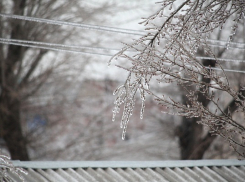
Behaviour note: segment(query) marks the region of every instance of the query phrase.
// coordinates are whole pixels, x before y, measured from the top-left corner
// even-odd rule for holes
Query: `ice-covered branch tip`
[[[123,85],[119,87],[114,91],[113,95],[116,95],[116,98],[114,102],[115,106],[113,110],[113,115],[112,120],[114,123],[116,115],[118,112],[119,114],[121,104],[122,105],[124,105],[124,107],[120,125],[120,126],[123,130],[122,137],[123,141],[125,138],[126,131],[129,120],[133,113],[134,107],[135,106],[136,92],[139,91],[142,102],[140,116],[141,119],[143,119],[143,115],[144,111],[145,103],[144,104],[145,98],[145,93],[143,89],[142,88],[142,82],[141,78],[136,79],[135,81],[131,83],[130,81],[131,77],[131,74],[129,74],[129,75],[124,85]]]
[[[10,178],[8,173],[10,172],[15,174],[19,177],[19,181],[20,180],[23,182],[25,181],[24,176],[28,174],[27,171],[22,168],[18,167],[15,167],[11,161],[10,157],[9,157],[6,155],[0,154],[0,177],[1,181],[3,181],[12,182],[11,178]]]

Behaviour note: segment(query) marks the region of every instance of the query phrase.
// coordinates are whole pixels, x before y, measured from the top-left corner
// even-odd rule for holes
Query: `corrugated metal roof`
[[[126,162],[114,161],[94,161],[72,162],[59,161],[47,162],[37,162],[33,161],[29,162],[13,161],[15,166],[26,168],[28,175],[24,176],[27,182],[95,182],[109,182],[113,181],[118,182],[151,182],[155,181],[186,182],[207,182],[233,182],[245,182],[245,161],[233,160],[199,160],[197,161],[130,161]],[[9,172],[9,176],[15,181],[19,182],[17,176]]]

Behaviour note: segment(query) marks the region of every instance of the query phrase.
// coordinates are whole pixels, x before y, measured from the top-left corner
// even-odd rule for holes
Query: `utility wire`
[[[0,38],[0,41],[5,42],[19,43],[22,44],[22,43],[27,44],[42,45],[50,47],[58,47],[67,48],[84,49],[94,50],[98,51],[96,50],[109,51],[120,51],[120,49],[105,48],[97,47],[84,46],[72,45],[59,44],[43,42],[31,41],[22,40],[16,39],[10,39]]]
[[[209,45],[211,47],[219,47],[229,49],[238,49],[245,50],[245,47],[234,47],[229,45],[228,47],[226,43],[226,45],[222,45],[212,44],[208,43],[207,45]]]
[[[110,51],[117,51],[117,52],[121,51],[120,49],[104,48],[98,47],[94,47],[73,45],[57,44],[53,43],[41,42],[25,40],[13,39],[0,38],[1,41],[8,42],[13,42],[29,44],[43,45],[47,46],[58,47],[68,48],[83,49],[97,50]],[[226,47],[226,45],[219,45],[222,47]],[[240,49],[245,49],[245,48],[238,48]],[[213,45],[216,46],[220,46],[218,45]],[[229,47],[232,48],[234,47]],[[237,48],[239,47],[235,47]]]
[[[240,60],[230,59],[220,58],[206,57],[200,57],[198,56],[195,58],[205,60],[211,60],[220,61],[224,62],[222,61],[227,62],[240,62],[245,63],[245,60]]]
[[[13,42],[1,41],[0,39],[0,43],[4,44],[15,45],[25,47],[37,48],[42,49],[56,51],[64,52],[73,53],[87,54],[94,55],[109,56],[110,56],[110,57],[114,55],[110,54],[100,53],[88,52],[82,51],[72,50],[57,48],[47,47],[35,45],[26,44]]]
[[[4,14],[0,13],[0,16],[6,18],[10,18],[20,20],[30,21],[35,22],[43,23],[62,26],[63,25],[77,27],[79,28],[92,30],[103,31],[111,32],[124,34],[137,35],[141,36],[145,34],[145,32],[143,31],[134,30],[118,28],[103,26],[92,25],[86,24],[77,23],[69,22],[64,21],[47,19],[31,17],[27,16],[17,15]]]
[[[38,48],[48,50],[56,51],[73,53],[90,54],[105,56],[113,56],[113,54],[100,53],[88,52],[80,50],[72,50],[69,48],[84,49],[86,49],[96,51],[110,51],[108,52],[116,51],[120,51],[120,49],[103,48],[99,47],[91,47],[72,45],[56,44],[43,42],[29,41],[13,39],[8,39],[0,38],[0,43],[5,44],[21,46],[25,47]],[[226,62],[233,62],[238,63],[236,62],[244,63],[245,61],[245,60],[238,60],[221,58],[205,57],[201,57],[197,56],[196,58],[198,59],[207,60],[212,60]],[[63,48],[68,48],[70,49],[61,49]]]
[[[60,25],[60,26],[64,25],[82,28],[84,29],[88,29],[102,31],[112,32],[126,34],[136,35],[140,35],[142,36],[146,34],[148,32],[146,31],[134,30],[130,29],[114,28],[116,27],[101,26],[85,24],[69,22],[64,21],[47,19],[31,17],[27,16],[17,15],[6,14],[0,13],[0,17],[10,18],[15,19],[29,21],[43,23],[55,25]],[[223,40],[221,40],[207,39],[208,42],[218,43],[222,43],[226,45],[224,45],[210,44],[214,46],[216,45],[219,46],[227,46],[228,42]],[[241,49],[245,49],[245,44],[243,43],[234,42],[230,42],[229,45],[241,46],[244,48],[239,47],[235,47]]]
[[[220,71],[230,72],[237,73],[245,73],[245,71],[239,70],[225,69],[218,68],[212,67],[205,67],[206,69],[210,69]]]
[[[41,49],[57,51],[66,52],[76,53],[87,54],[97,55],[106,56],[111,56],[109,57],[113,56],[112,54],[108,54],[98,53],[89,52],[77,51],[64,49],[56,48],[47,47],[39,46],[32,45],[19,43],[9,42],[5,42],[1,40],[0,39],[0,43],[14,45],[27,47],[36,48],[41,48]],[[224,69],[218,68],[208,67],[204,67],[208,69],[213,69],[213,70],[229,72],[240,73],[245,73],[245,71],[239,70]],[[209,57],[208,59],[210,59]]]
[[[15,19],[22,20],[36,22],[62,26],[63,25],[71,26],[86,29],[101,31],[113,32],[118,33],[136,35],[141,35],[141,36],[145,35],[146,31],[140,31],[128,29],[124,29],[104,26],[91,25],[78,23],[68,22],[56,20],[47,19],[31,17],[27,16],[16,15],[4,14],[0,13],[1,18],[2,17]],[[112,51],[111,50],[117,51],[116,49],[96,48],[70,45],[58,44],[40,42],[11,39],[7,40],[7,39],[0,38],[0,43],[27,47],[35,48],[39,48],[49,50],[76,53],[89,54],[107,56],[114,56],[111,54],[97,53],[72,50],[57,48],[49,47],[52,46],[67,48],[77,48],[81,49],[102,50]],[[203,59],[208,59],[222,61],[243,62],[245,62],[244,60],[240,60],[222,59],[218,58],[202,57],[198,57],[196,58]],[[209,44],[212,46],[222,47],[226,47],[228,43],[226,42],[228,41],[217,40],[207,39],[208,42],[221,43],[225,43],[226,45]],[[245,71],[215,68],[206,67],[207,69],[211,69],[221,71],[234,72],[241,73],[245,73]],[[228,44],[230,45],[243,46],[243,48],[241,47],[228,47],[231,48],[245,49],[245,44],[243,43],[232,42]],[[48,47],[40,46],[41,45],[49,46]],[[37,44],[35,45],[29,45],[31,44]]]
[[[228,42],[223,40],[217,40],[211,39],[207,39],[208,42],[219,43],[225,43],[226,45],[224,46],[227,46]],[[242,46],[244,50],[245,46],[245,43],[234,42],[230,42],[229,45],[231,45]],[[241,48],[240,46],[239,48]]]

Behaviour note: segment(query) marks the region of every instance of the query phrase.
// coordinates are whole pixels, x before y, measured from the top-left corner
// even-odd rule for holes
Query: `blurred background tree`
[[[58,72],[63,71],[63,78],[67,77],[64,71],[64,65],[67,65],[69,61],[69,57],[56,57],[47,50],[35,49],[27,47],[23,47],[14,45],[8,45],[0,44],[0,62],[1,60],[0,69],[1,80],[0,85],[0,97],[1,135],[11,155],[12,159],[26,160],[30,160],[27,149],[27,145],[28,139],[23,135],[21,124],[21,108],[23,103],[29,98],[36,94],[42,85],[46,83],[48,79],[52,79],[50,77]],[[57,20],[70,21],[94,21],[98,15],[106,11],[110,5],[107,4],[103,4],[99,7],[89,8],[85,8],[83,3],[79,1],[59,1],[37,0],[15,0],[11,1],[7,0],[0,1],[0,12],[6,14],[21,15],[25,16]],[[19,40],[25,40],[55,43],[63,43],[70,38],[70,40],[75,37],[81,39],[85,39],[87,35],[78,34],[78,32],[71,28],[45,24],[40,24],[32,22],[12,19],[1,17],[0,33],[1,38],[5,38]],[[75,66],[78,66],[81,70],[84,65],[85,61],[83,61]],[[93,44],[92,40],[86,39],[86,44]]]

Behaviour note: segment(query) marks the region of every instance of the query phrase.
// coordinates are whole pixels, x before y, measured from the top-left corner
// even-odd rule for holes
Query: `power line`
[[[15,45],[24,47],[37,48],[47,50],[58,51],[62,52],[75,53],[85,54],[96,55],[106,56],[110,56],[110,57],[114,55],[110,54],[100,53],[88,52],[82,51],[72,50],[57,48],[47,47],[35,45],[26,44],[13,42],[1,41],[0,39],[0,43],[4,44]]]
[[[38,45],[42,45],[50,47],[58,47],[67,48],[84,49],[94,50],[98,51],[96,50],[109,51],[120,51],[120,49],[105,48],[97,47],[84,46],[72,45],[59,44],[43,42],[32,41],[24,40],[14,39],[10,39],[0,38],[0,41],[5,42],[19,43],[21,44],[23,43],[27,45],[30,44]]]
[[[240,60],[230,59],[220,58],[206,57],[197,57],[199,56],[195,57],[198,59],[207,60],[222,61],[227,62],[240,62],[244,63],[245,61],[245,60]]]
[[[243,47],[235,47],[228,45],[230,46],[226,45],[222,45],[212,44],[206,44],[212,47],[220,47],[228,49],[238,49],[245,50],[245,48]]]
[[[0,43],[14,45],[28,47],[34,48],[38,48],[48,50],[58,51],[65,52],[75,53],[88,54],[96,55],[107,56],[111,56],[109,57],[113,56],[112,54],[108,54],[98,53],[89,52],[77,51],[64,49],[56,48],[47,47],[39,46],[32,45],[19,43],[9,42],[5,42],[1,40],[0,39]],[[204,67],[208,69],[213,69],[213,70],[229,72],[241,73],[245,73],[245,71],[239,70],[224,69],[218,68],[208,67]]]
[[[85,29],[89,29],[93,30],[111,32],[125,34],[135,35],[142,36],[149,32],[145,31],[144,31],[129,29],[118,28],[105,26],[92,25],[79,23],[68,22],[64,21],[47,19],[42,18],[38,18],[20,15],[13,15],[0,13],[0,17],[10,18],[15,19],[29,21],[43,23],[49,24],[62,26],[63,25],[76,27]],[[222,43],[226,45],[208,44],[212,46],[225,47],[229,44],[229,48],[232,48],[245,49],[245,45],[244,43],[234,42],[230,42],[222,40],[207,39],[208,42],[218,43]],[[238,46],[243,46],[241,47],[231,47],[231,45]]]
[[[89,52],[77,51],[64,49],[56,48],[47,47],[31,45],[27,44],[17,43],[11,42],[7,42],[0,40],[0,43],[14,45],[26,47],[37,48],[48,50],[58,51],[65,52],[76,53],[97,55],[106,56],[111,56],[109,57],[113,56],[112,54],[108,54],[98,53]],[[231,72],[238,73],[245,73],[245,71],[239,70],[224,69],[218,68],[209,67],[205,67],[205,68],[219,71]],[[206,58],[210,59],[209,57]]]
[[[120,51],[120,49],[103,48],[99,47],[91,47],[72,45],[56,44],[43,42],[29,41],[13,39],[10,39],[0,38],[0,43],[5,44],[20,46],[26,47],[37,48],[48,50],[56,51],[73,53],[90,54],[105,56],[113,56],[113,54],[100,53],[88,52],[79,50],[63,49],[61,48],[67,48],[86,49],[96,51],[114,51]],[[195,57],[198,59],[207,60],[211,60],[229,62],[239,62],[244,63],[245,61],[245,60],[241,60],[229,59],[222,58],[204,57],[197,57],[199,56]],[[35,44],[33,45],[30,44]]]
[[[206,69],[210,69],[220,71],[230,72],[239,73],[245,73],[245,71],[239,70],[225,69],[218,68],[210,67],[205,67]]]
[[[227,47],[228,42],[223,40],[217,40],[211,39],[207,39],[208,42],[221,43],[225,43]],[[230,42],[229,45],[243,46],[243,49],[245,47],[245,43],[234,42]]]
[[[1,18],[2,17],[15,19],[29,21],[43,23],[62,26],[63,25],[76,27],[84,29],[88,29],[92,30],[103,31],[119,33],[124,34],[137,35],[141,36],[145,34],[144,31],[142,31],[127,29],[117,28],[105,26],[101,26],[85,24],[69,22],[64,21],[47,19],[31,17],[27,16],[17,15],[4,14],[0,13]]]
[[[72,48],[81,49],[86,49],[98,51],[98,50],[107,51],[120,51],[120,49],[105,48],[99,47],[81,46],[73,45],[57,44],[44,42],[30,41],[14,39],[10,39],[0,38],[1,43],[5,43],[15,45],[23,46],[28,47],[29,45],[34,48],[44,48],[44,47],[40,46],[39,45],[42,45],[47,46],[49,47],[45,47],[47,49],[50,47],[52,48],[53,47]],[[197,59],[208,60],[212,60],[230,62],[245,62],[245,60],[241,60],[229,59],[222,58],[204,57],[196,57]],[[55,48],[51,50],[73,51],[73,50],[62,49],[58,48]],[[84,53],[84,51],[74,51],[77,53]],[[33,47],[30,44],[38,45],[38,46]],[[111,55],[112,57],[112,54],[105,54],[107,55]]]

